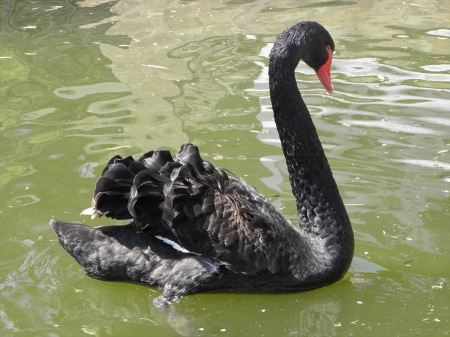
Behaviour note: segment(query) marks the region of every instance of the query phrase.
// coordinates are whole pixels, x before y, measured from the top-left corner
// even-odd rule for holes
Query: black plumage
[[[316,72],[328,91],[332,90],[329,74],[334,43],[328,32],[316,22],[302,22],[291,27],[279,36],[270,54],[269,81],[274,114],[287,164],[299,214],[299,229],[293,226],[254,188],[246,184],[225,170],[217,168],[201,158],[197,146],[185,143],[175,157],[168,151],[150,151],[137,160],[115,156],[107,164],[96,184],[92,204],[92,217],[106,216],[115,219],[133,219],[129,225],[94,228],[52,220],[51,224],[57,233],[61,244],[77,261],[89,276],[104,280],[138,283],[164,288],[163,299],[169,301],[195,292],[227,290],[252,291],[302,291],[327,285],[342,279],[349,267],[353,256],[354,242],[352,228],[326,158],[307,108],[296,85],[294,70],[300,59],[304,59]]]

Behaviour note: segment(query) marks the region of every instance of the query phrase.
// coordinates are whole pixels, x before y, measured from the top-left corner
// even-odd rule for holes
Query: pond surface
[[[405,2],[397,1],[116,1],[92,0],[80,1],[2,1],[0,41],[0,217],[0,335],[5,336],[179,336],[447,336],[450,332],[449,290],[450,268],[450,117],[450,25],[448,4],[446,0]],[[256,187],[294,223],[298,220],[268,98],[267,57],[271,44],[285,28],[300,20],[317,20],[329,30],[336,44],[332,73],[335,92],[328,97],[311,70],[301,63],[297,70],[298,85],[311,112],[354,227],[356,242],[355,259],[345,280],[331,286],[304,293],[274,295],[206,294],[186,297],[166,314],[154,308],[151,301],[161,294],[157,289],[127,284],[106,283],[88,278],[74,260],[60,247],[47,221],[52,218],[97,226],[110,223],[107,219],[89,220],[78,214],[90,204],[94,183],[109,158],[116,154],[137,156],[151,149],[166,148],[176,152],[184,141],[194,142],[215,166],[226,167]]]

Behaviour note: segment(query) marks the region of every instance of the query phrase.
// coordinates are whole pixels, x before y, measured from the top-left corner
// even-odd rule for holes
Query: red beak
[[[333,91],[333,87],[331,83],[331,78],[330,71],[332,60],[332,55],[333,51],[332,51],[330,46],[327,47],[328,54],[329,56],[327,61],[316,73],[321,83],[328,93],[331,94]]]

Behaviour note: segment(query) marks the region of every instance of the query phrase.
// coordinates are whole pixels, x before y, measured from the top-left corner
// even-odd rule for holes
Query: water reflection
[[[240,130],[253,129],[255,124],[248,125],[242,124],[236,125],[237,118],[257,112],[256,103],[252,98],[245,95],[241,90],[251,85],[253,80],[259,74],[259,67],[253,66],[253,62],[245,57],[247,49],[257,48],[259,43],[252,42],[247,48],[247,38],[243,36],[210,38],[189,43],[168,53],[168,57],[185,61],[192,74],[187,80],[177,80],[176,84],[180,89],[180,94],[167,100],[174,105],[174,113],[183,123],[183,129],[188,130],[192,129],[198,131],[205,129],[209,131],[225,130],[233,128]]]
[[[104,83],[99,83],[90,85],[76,86],[59,88],[54,90],[54,94],[59,97],[67,99],[79,99],[88,95],[93,95],[101,93],[108,93],[129,92],[129,90],[124,84],[117,82],[109,82]]]

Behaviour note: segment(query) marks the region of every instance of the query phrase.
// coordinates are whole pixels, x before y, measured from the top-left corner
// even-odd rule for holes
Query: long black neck
[[[289,59],[286,52],[280,56],[274,47],[270,60],[269,73],[270,94],[273,108],[274,116],[286,161],[293,193],[295,197],[299,216],[300,235],[307,240],[313,256],[320,255],[319,260],[322,265],[316,267],[328,269],[323,277],[336,280],[342,278],[350,265],[353,254],[354,244],[353,234],[348,216],[311,117],[307,108],[302,98],[295,79],[295,67],[301,59],[301,49],[294,58],[291,52]]]

